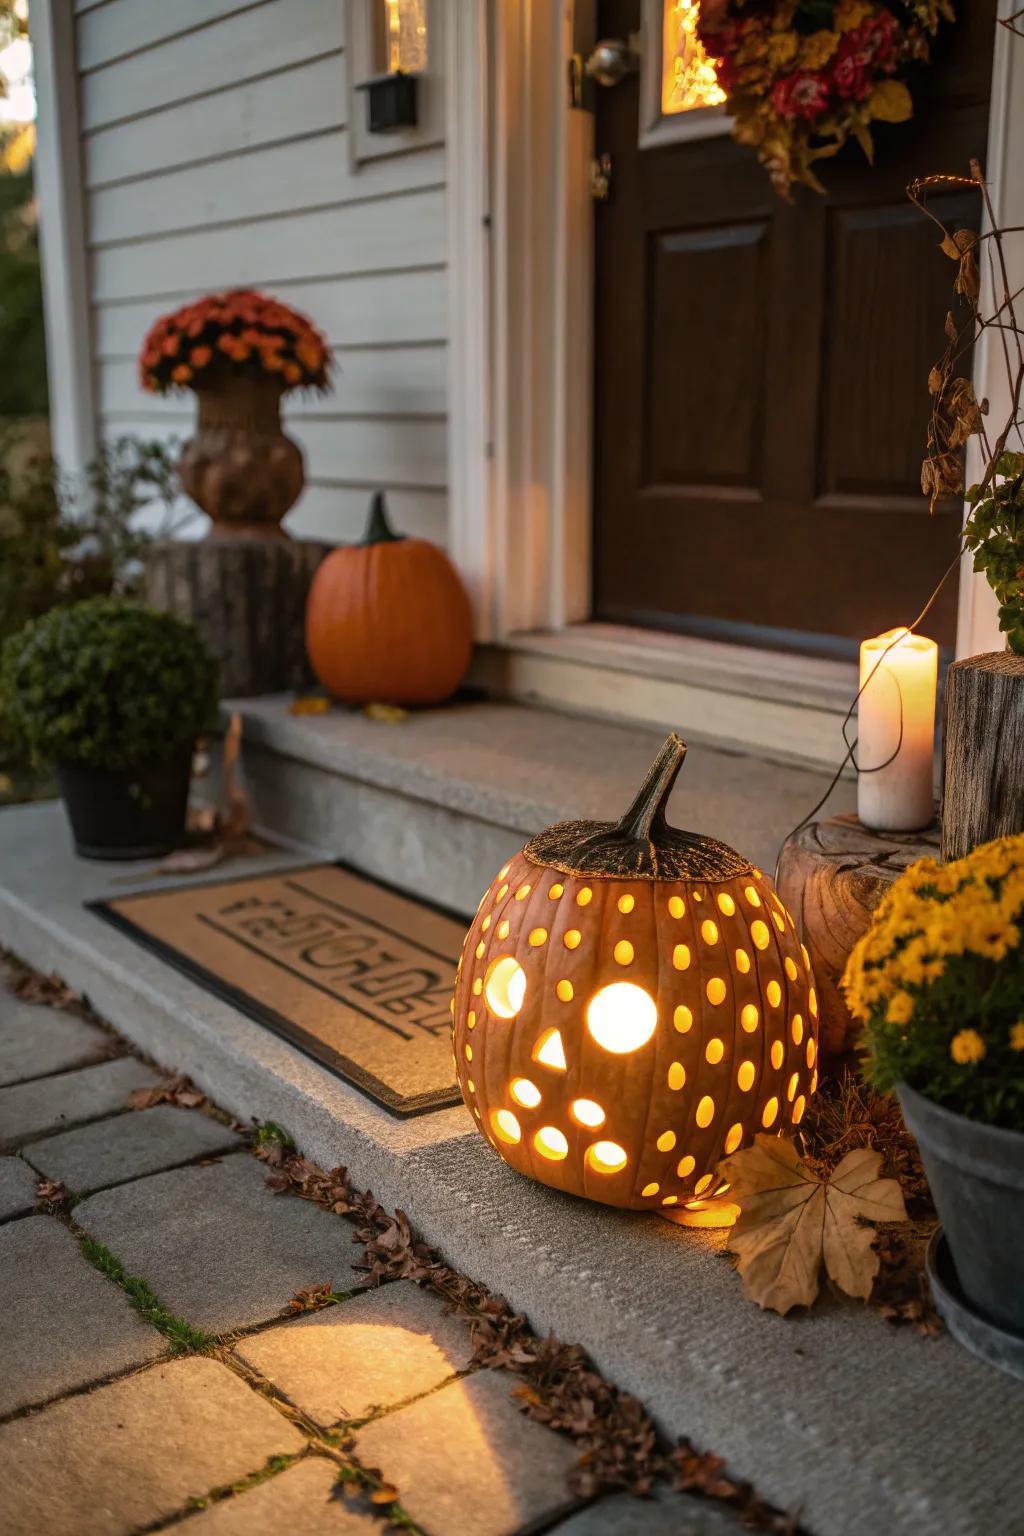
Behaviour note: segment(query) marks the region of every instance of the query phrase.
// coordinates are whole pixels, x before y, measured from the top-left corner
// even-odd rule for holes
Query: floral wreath
[[[810,168],[815,161],[835,155],[851,136],[857,140],[869,162],[873,159],[871,122],[897,123],[910,119],[914,105],[905,78],[914,67],[927,63],[940,20],[955,20],[950,0],[752,0],[704,0],[699,20],[700,41],[715,63],[718,82],[727,94],[737,142],[754,146],[777,191],[788,199],[792,183],[799,181],[822,193],[825,189]]]
[[[282,391],[306,387],[322,392],[328,390],[331,361],[323,336],[305,316],[255,289],[240,289],[209,295],[157,320],[145,338],[139,357],[139,376],[141,388],[161,395],[178,389],[207,387],[232,374],[253,377],[269,376],[277,381]]]

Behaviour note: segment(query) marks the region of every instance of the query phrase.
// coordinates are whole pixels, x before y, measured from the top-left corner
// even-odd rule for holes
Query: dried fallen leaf
[[[10,985],[11,992],[22,1001],[43,1004],[62,1009],[68,1009],[81,1005],[81,997],[55,976],[46,976],[33,971],[26,971],[17,976]]]
[[[134,1090],[129,1097],[130,1108],[141,1110],[163,1103],[168,1103],[187,1108],[197,1108],[206,1104],[207,1098],[185,1075],[158,1083],[151,1087]]]
[[[400,706],[379,702],[371,702],[364,707],[362,712],[367,717],[373,720],[384,723],[400,723],[408,717],[408,710]]]
[[[862,1147],[847,1154],[826,1181],[818,1177],[801,1159],[792,1140],[759,1134],[754,1144],[722,1162],[720,1170],[731,1186],[731,1197],[741,1208],[729,1239],[746,1294],[760,1305],[784,1314],[797,1305],[811,1306],[817,1297],[822,1261],[831,1280],[848,1294],[867,1299],[880,1263],[873,1247],[874,1232],[862,1221],[899,1221],[907,1218],[899,1183],[878,1177],[881,1154]]]
[[[288,1302],[288,1310],[294,1313],[316,1312],[336,1303],[341,1299],[334,1294],[330,1281],[301,1288],[294,1293]]]
[[[369,1494],[370,1502],[376,1505],[386,1505],[395,1502],[399,1497],[399,1491],[392,1486],[384,1484],[373,1489]]]
[[[154,872],[160,874],[184,874],[200,872],[216,866],[225,858],[227,850],[223,844],[213,844],[208,846],[190,847],[176,850],[162,859],[159,865]]]
[[[36,1198],[38,1203],[54,1209],[66,1206],[70,1199],[70,1193],[62,1182],[42,1177],[38,1182],[36,1188]]]
[[[294,716],[317,716],[329,713],[331,708],[331,700],[323,695],[296,696],[288,705],[288,713]]]

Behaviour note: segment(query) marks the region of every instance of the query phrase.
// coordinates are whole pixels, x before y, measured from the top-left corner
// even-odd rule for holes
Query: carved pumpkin
[[[670,828],[663,811],[687,748],[672,734],[662,749],[632,806],[618,823],[570,821],[541,833],[501,870],[480,904],[463,949],[453,1004],[455,1055],[460,1088],[484,1135],[512,1167],[550,1186],[612,1205],[638,1208],[685,1207],[701,1225],[715,1220],[705,1203],[726,1190],[714,1172],[719,1161],[764,1130],[781,1132],[798,1125],[817,1082],[818,1010],[809,963],[790,917],[765,875],[724,843]]]
[[[451,696],[467,669],[472,647],[472,622],[469,601],[461,580],[442,549],[426,540],[394,534],[387,519],[383,494],[376,493],[362,543],[335,548],[320,565],[312,582],[306,612],[306,642],[309,659],[317,678],[333,697],[350,704],[381,702],[399,705],[436,705]]]

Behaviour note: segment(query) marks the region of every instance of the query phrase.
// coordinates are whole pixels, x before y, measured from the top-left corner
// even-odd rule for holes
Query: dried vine
[[[916,179],[908,189],[909,198],[941,231],[940,250],[955,263],[954,302],[945,319],[946,346],[927,378],[932,401],[921,485],[933,512],[939,499],[965,495],[971,509],[963,531],[965,545],[974,555],[974,570],[984,572],[998,599],[1000,627],[1012,652],[1024,654],[1024,331],[1020,316],[1024,285],[1012,286],[1008,256],[1009,238],[1023,234],[1021,227],[999,224],[980,162],[971,160],[970,175],[936,174]],[[960,371],[978,341],[990,331],[998,340],[1006,375],[1006,402],[997,429],[989,425],[990,402],[977,399],[972,380]],[[980,194],[984,215],[983,231],[952,227],[928,205],[929,193],[971,188]],[[978,438],[984,469],[979,482],[965,489],[965,448],[972,436]],[[1001,22],[1014,36],[1024,36],[1024,9]]]

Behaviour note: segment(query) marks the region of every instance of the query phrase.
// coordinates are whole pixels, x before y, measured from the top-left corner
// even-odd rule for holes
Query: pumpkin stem
[[[400,541],[404,536],[394,532],[388,520],[385,493],[379,489],[373,496],[365,532],[361,542],[363,546],[395,541]]]
[[[632,839],[639,841],[657,840],[657,832],[666,826],[665,809],[677,776],[688,749],[674,731],[668,737],[651,766],[636,797],[617,825],[617,830]]]

